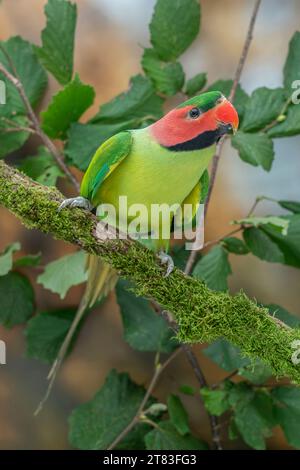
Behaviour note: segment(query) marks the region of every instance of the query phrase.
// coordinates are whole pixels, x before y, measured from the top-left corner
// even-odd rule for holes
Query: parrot
[[[217,143],[223,135],[236,133],[239,123],[238,113],[232,103],[219,91],[209,91],[190,98],[168,112],[160,119],[147,127],[119,132],[101,144],[92,159],[81,183],[80,196],[64,200],[58,210],[77,207],[90,211],[99,208],[103,204],[112,204],[119,216],[119,196],[127,196],[128,206],[138,203],[146,206],[149,211],[152,204],[191,204],[198,207],[201,194],[201,178],[215,153]],[[49,374],[48,378],[52,383],[65,355],[77,326],[85,312],[94,305],[96,301],[113,289],[117,280],[117,272],[99,258],[89,254],[87,266],[88,278],[86,289],[81,301],[78,311]],[[168,253],[169,239],[163,239],[160,226],[163,221],[159,220],[154,228],[156,235],[153,246],[161,262],[166,265],[166,276],[170,275],[174,267],[173,260]],[[169,220],[170,232],[173,221]]]

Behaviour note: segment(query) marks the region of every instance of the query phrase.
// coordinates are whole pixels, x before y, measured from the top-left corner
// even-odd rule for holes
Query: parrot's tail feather
[[[36,415],[41,411],[51,392],[58,372],[71,343],[73,337],[78,326],[86,311],[94,306],[95,303],[100,299],[105,296],[114,288],[118,278],[117,272],[106,263],[96,256],[89,255],[87,261],[88,278],[86,288],[73,321],[71,325],[48,375],[49,384],[45,395],[35,412],[34,415]]]

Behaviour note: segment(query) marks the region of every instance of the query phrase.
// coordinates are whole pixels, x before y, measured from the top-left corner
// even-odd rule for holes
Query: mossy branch
[[[288,328],[269,314],[267,309],[259,306],[242,292],[233,296],[227,293],[217,293],[210,290],[200,281],[186,275],[177,269],[167,278],[162,277],[163,269],[153,253],[138,243],[130,240],[117,240],[107,239],[109,232],[97,220],[95,216],[79,209],[68,209],[58,212],[58,206],[63,198],[60,192],[55,188],[44,187],[34,182],[17,170],[10,167],[3,162],[0,162],[0,204],[16,215],[26,227],[38,229],[55,237],[78,246],[87,252],[95,254],[101,257],[119,271],[120,275],[131,279],[135,282],[137,294],[152,298],[174,314],[179,327],[179,340],[188,343],[211,341],[223,337],[239,347],[245,355],[254,358],[258,357],[270,365],[276,376],[287,376],[293,381],[300,384],[300,366],[293,363],[291,359],[294,350],[291,345],[294,340],[300,340],[300,331]]]

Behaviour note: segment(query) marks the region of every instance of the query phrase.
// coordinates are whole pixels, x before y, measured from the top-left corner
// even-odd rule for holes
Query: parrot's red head
[[[237,112],[233,105],[219,91],[212,91],[194,97],[186,101],[171,111],[150,127],[152,134],[159,143],[164,147],[177,151],[202,149],[210,146],[217,142],[224,135],[233,133],[238,129],[239,120]]]

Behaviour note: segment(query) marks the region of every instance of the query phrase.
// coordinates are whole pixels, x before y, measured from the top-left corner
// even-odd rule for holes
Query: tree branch
[[[18,77],[11,74],[5,67],[1,62],[0,65],[0,72],[14,85],[18,92],[23,102],[29,118],[37,134],[53,156],[57,163],[57,164],[61,169],[74,186],[78,193],[80,189],[80,186],[77,180],[65,163],[62,156],[56,147],[51,140],[43,131],[41,127],[38,119],[32,107],[21,82]]]
[[[245,41],[241,55],[238,64],[234,77],[233,84],[228,98],[231,102],[234,99],[238,84],[239,83],[248,53],[253,35],[254,26],[256,21],[257,15],[261,0],[256,0],[253,11],[250,21]],[[220,141],[217,146],[216,152],[213,158],[212,168],[210,178],[210,183],[205,205],[204,217],[206,217],[211,197],[215,182],[220,158],[225,139],[224,136]],[[185,271],[186,274],[190,274],[199,253],[195,250],[191,252],[191,253],[186,266]]]
[[[113,234],[112,230],[106,227],[91,214],[79,209],[68,209],[58,212],[58,207],[63,198],[60,192],[55,188],[41,186],[16,170],[0,161],[0,204],[12,212],[29,228],[35,228],[70,243],[90,253],[100,256],[114,267],[121,275],[134,280],[136,294],[152,298],[165,308],[173,313],[179,328],[178,338],[182,343],[210,342],[222,336],[240,348],[245,355],[254,358],[260,358],[271,367],[275,376],[285,376],[300,384],[300,366],[293,363],[291,359],[294,350],[291,346],[293,341],[300,338],[300,331],[283,326],[269,314],[267,309],[259,306],[242,292],[232,296],[228,293],[210,291],[203,282],[185,275],[177,269],[167,278],[163,277],[164,269],[155,255],[140,244],[131,240],[109,239]]]

